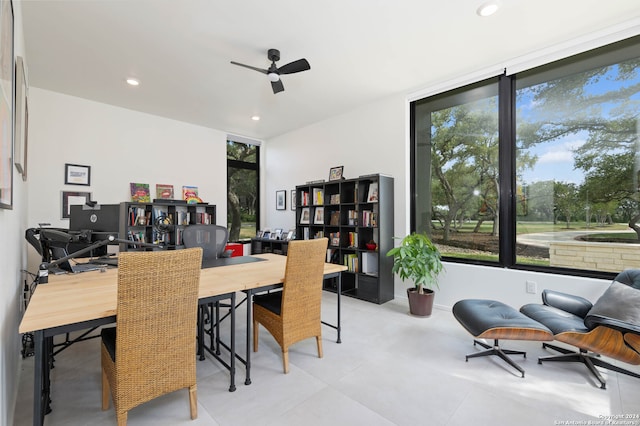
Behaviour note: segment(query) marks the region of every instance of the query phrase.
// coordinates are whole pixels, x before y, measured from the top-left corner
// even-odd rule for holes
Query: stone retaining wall
[[[619,272],[627,268],[640,268],[640,244],[607,243],[587,242],[551,242],[549,250],[550,260],[550,266],[613,272]]]

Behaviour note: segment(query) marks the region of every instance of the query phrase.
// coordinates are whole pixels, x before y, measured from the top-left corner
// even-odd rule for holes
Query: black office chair
[[[226,250],[226,246],[228,241],[228,229],[223,226],[211,224],[212,225],[199,224],[187,226],[183,232],[183,243],[187,248],[198,247],[203,248],[203,260],[206,260],[225,257],[230,257]]]
[[[202,261],[226,257],[230,257],[230,252],[225,251],[228,240],[228,229],[223,226],[212,224],[197,224],[187,226],[183,232],[183,243],[186,248],[190,248],[199,247],[203,249]],[[219,302],[216,302],[200,306],[198,322],[198,334],[200,338],[198,349],[200,360],[204,360],[204,350],[205,348],[216,357],[220,355],[220,323],[226,316],[220,318],[220,307],[229,307]],[[210,346],[206,348],[204,342],[204,336],[205,334],[210,336]],[[210,328],[205,328],[206,324],[210,324]]]

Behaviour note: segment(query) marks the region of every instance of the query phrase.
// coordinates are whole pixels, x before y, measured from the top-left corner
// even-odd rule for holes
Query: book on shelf
[[[301,201],[300,199],[301,204],[299,205],[304,206],[308,206],[309,204],[309,194],[307,191],[303,191],[301,194]]]
[[[146,212],[145,208],[139,207],[130,207],[128,212],[129,218],[129,226],[142,226],[151,225],[151,212]]]
[[[143,183],[130,183],[130,187],[131,199],[132,202],[151,202],[149,188],[149,184]]]
[[[340,212],[338,211],[332,211],[330,215],[330,225],[333,226],[339,226],[340,222]]]
[[[343,264],[347,267],[349,272],[359,272],[358,255],[354,253],[350,253],[352,254],[345,254],[343,258]]]
[[[339,204],[340,204],[340,194],[338,193],[339,194],[334,194],[330,195],[330,204],[334,205]]]
[[[173,185],[165,184],[156,184],[156,198],[159,199],[173,199],[174,195],[174,189]]]
[[[356,226],[358,224],[357,217],[357,211],[355,210],[348,210],[348,225],[352,226]]]
[[[339,247],[340,245],[340,232],[334,232],[329,234],[330,238],[330,245],[332,246]]]
[[[196,212],[196,223],[199,224],[211,224],[212,220],[212,215],[208,213],[204,212]]]
[[[310,235],[309,232],[310,232],[308,227],[304,227],[306,228],[303,228],[303,238],[304,240],[308,240]]]
[[[198,187],[194,186],[186,186],[186,185],[182,187],[182,199],[186,201],[188,205],[189,204],[194,204],[203,203],[202,199],[198,195]]]
[[[176,217],[175,218],[175,223],[178,225],[188,225],[190,222],[190,213],[186,211],[178,210],[175,213]]]
[[[348,233],[349,243],[349,247],[356,248],[358,247],[358,233],[356,232],[350,232]]]
[[[367,227],[376,227],[377,225],[377,213],[374,212],[370,210],[363,210],[362,213],[362,226]]]
[[[316,205],[323,205],[324,203],[324,193],[322,189],[318,188],[313,188],[313,204]]]

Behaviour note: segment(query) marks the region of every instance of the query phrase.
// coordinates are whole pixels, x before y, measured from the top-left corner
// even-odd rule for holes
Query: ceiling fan
[[[284,65],[278,68],[275,63],[280,60],[280,51],[276,49],[269,49],[267,55],[269,60],[272,61],[271,66],[267,69],[263,69],[255,67],[232,61],[230,63],[257,71],[267,75],[271,83],[274,94],[284,91],[284,87],[282,81],[280,80],[280,76],[286,74],[291,74],[303,71],[309,70],[310,66],[309,62],[303,58]]]

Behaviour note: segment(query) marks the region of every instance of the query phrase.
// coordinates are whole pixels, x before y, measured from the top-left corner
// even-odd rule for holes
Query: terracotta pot
[[[416,316],[427,317],[431,316],[433,307],[434,299],[434,294],[433,290],[424,289],[424,294],[419,294],[417,289],[415,287],[407,289],[407,293],[409,301],[410,313],[411,314]]]

